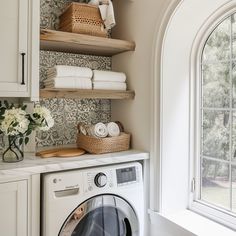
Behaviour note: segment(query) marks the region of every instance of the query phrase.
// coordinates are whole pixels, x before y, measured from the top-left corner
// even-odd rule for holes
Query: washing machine
[[[45,174],[43,175],[42,218],[42,236],[144,236],[144,209],[142,167],[141,163],[136,162],[124,164],[105,166],[94,168],[83,169]]]

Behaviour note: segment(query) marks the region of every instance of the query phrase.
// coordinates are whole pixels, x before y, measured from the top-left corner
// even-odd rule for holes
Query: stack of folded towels
[[[124,73],[120,72],[109,71],[93,70],[93,89],[107,90],[122,90],[122,91],[126,90],[127,87],[126,82],[126,76]]]
[[[86,67],[71,66],[61,65],[57,65],[52,68],[49,68],[47,72],[47,78],[44,82],[45,87],[48,88],[64,88],[83,89],[92,89],[92,77],[93,73],[91,69]]]

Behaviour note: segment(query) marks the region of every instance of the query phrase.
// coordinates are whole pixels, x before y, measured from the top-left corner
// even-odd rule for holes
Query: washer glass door
[[[132,207],[123,199],[119,197],[112,195],[101,195],[92,198],[86,201],[73,211],[64,224],[58,236],[139,236],[139,228],[138,219]]]

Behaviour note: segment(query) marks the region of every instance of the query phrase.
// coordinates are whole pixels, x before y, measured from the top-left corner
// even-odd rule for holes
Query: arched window
[[[201,57],[200,90],[199,112],[200,128],[198,157],[198,175],[200,179],[198,189],[196,200],[211,208],[235,217],[236,211],[236,14],[232,14],[223,20],[211,33],[207,39],[204,46]]]

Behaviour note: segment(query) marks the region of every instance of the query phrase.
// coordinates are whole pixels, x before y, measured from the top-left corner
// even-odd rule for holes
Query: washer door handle
[[[129,218],[124,218],[124,222],[126,229],[126,236],[132,236],[132,231],[130,223],[128,219]]]

